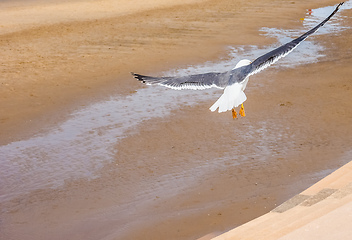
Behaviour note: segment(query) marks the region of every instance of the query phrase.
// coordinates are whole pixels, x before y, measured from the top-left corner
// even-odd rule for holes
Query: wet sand
[[[268,213],[257,218],[230,231],[220,235],[212,240],[259,239],[287,239],[339,239],[348,239],[351,234],[350,226],[345,222],[351,222],[352,213],[350,215],[352,200],[352,176],[351,172],[352,168],[352,161],[343,166],[304,191],[290,199]]]
[[[181,106],[169,116],[149,119],[124,135],[122,140],[116,141],[110,159],[106,159],[96,178],[65,179],[65,186],[51,189],[39,189],[1,203],[1,239],[145,239],[195,239],[210,233],[215,235],[244,223],[269,211],[349,161],[351,157],[351,99],[351,29],[338,34],[317,36],[313,39],[325,45],[326,57],[320,58],[319,62],[290,69],[273,68],[252,77],[247,89],[246,117],[234,121],[229,114],[211,113],[208,109],[214,100],[204,101],[195,106]],[[306,9],[336,4],[332,1],[307,1],[303,3],[290,1],[228,1],[222,0],[175,6],[159,6],[130,12],[126,15],[116,12],[106,18],[92,14],[89,18],[83,13],[68,21],[59,19],[55,23],[41,24],[35,23],[15,32],[3,31],[0,38],[2,52],[0,102],[0,144],[5,145],[14,141],[29,138],[69,118],[72,111],[93,102],[105,100],[114,95],[128,95],[143,87],[129,76],[130,71],[156,75],[165,70],[226,58],[227,45],[265,45],[275,42],[257,33],[262,26],[290,29],[302,28],[299,18],[303,17]],[[50,161],[44,156],[37,156],[41,162]],[[41,10],[34,2],[30,9]],[[351,10],[344,10],[343,15],[350,16]],[[345,26],[349,26],[351,20],[345,18]]]

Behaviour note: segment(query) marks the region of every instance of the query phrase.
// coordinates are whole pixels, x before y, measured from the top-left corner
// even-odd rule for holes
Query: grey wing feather
[[[214,72],[210,72],[210,73],[191,75],[179,77],[154,77],[148,76],[132,73],[133,76],[140,81],[149,85],[155,84],[160,85],[174,89],[180,90],[183,89],[188,89],[199,90],[216,87],[217,88],[226,88],[229,78],[229,72],[219,73]]]
[[[215,87],[224,89],[229,84],[236,82],[241,82],[249,76],[257,73],[266,68],[291,52],[303,41],[308,37],[314,33],[328,21],[339,9],[343,3],[338,4],[336,8],[325,20],[309,31],[288,43],[287,43],[256,59],[250,65],[241,67],[224,73],[217,73],[213,72],[209,73],[185,76],[181,77],[153,77],[132,73],[133,76],[140,81],[149,85],[156,84],[171,88],[180,90],[183,89],[205,89]]]
[[[253,61],[251,65],[250,66],[250,71],[249,75],[252,75],[257,73],[266,68],[277,61],[281,58],[284,57],[294,50],[296,47],[308,37],[314,33],[328,21],[339,9],[344,2],[340,2],[337,6],[335,10],[323,21],[315,27],[310,30],[304,34],[288,43],[287,43],[260,57]]]

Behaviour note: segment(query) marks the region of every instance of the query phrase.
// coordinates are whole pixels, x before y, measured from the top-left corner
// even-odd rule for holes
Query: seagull
[[[179,77],[155,77],[142,75],[135,73],[131,73],[136,79],[148,85],[159,85],[177,90],[189,89],[198,90],[202,90],[215,87],[216,88],[224,89],[223,93],[220,97],[209,109],[213,112],[218,109],[218,112],[225,112],[232,109],[233,120],[237,118],[237,113],[235,108],[241,105],[239,113],[243,118],[245,114],[243,103],[247,98],[244,92],[250,76],[258,73],[287,55],[295,49],[298,45],[324,25],[337,12],[344,2],[341,2],[329,16],[319,24],[299,37],[263,55],[252,61],[245,59],[239,61],[233,69],[225,72],[211,72],[200,74],[190,75]]]

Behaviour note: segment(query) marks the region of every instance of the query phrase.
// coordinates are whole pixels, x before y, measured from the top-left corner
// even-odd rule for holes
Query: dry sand
[[[171,116],[146,122],[117,144],[113,163],[107,163],[101,170],[98,179],[69,181],[60,189],[42,189],[1,204],[0,238],[7,239],[194,239],[213,232],[218,233],[242,224],[267,212],[345,163],[351,148],[352,95],[351,70],[351,29],[346,29],[342,34],[317,36],[315,40],[323,43],[327,50],[325,58],[316,63],[285,70],[270,69],[252,78],[249,98],[246,103],[247,118],[232,121],[230,114],[211,113],[207,110],[212,102],[205,102],[193,107],[186,107],[173,112]],[[143,1],[117,7],[112,1],[39,2],[35,1],[23,5],[19,2],[0,2],[0,16],[7,16],[0,28],[1,67],[0,110],[0,144],[4,145],[13,141],[27,138],[64,120],[72,110],[115,94],[129,94],[142,86],[128,76],[130,71],[152,74],[169,69],[226,57],[226,46],[240,44],[265,45],[275,41],[259,35],[258,29],[263,26],[290,29],[302,28],[299,18],[304,17],[305,9],[337,4],[333,1],[240,1],[220,0],[214,1],[175,1],[154,1],[149,5],[140,5]],[[188,188],[171,195],[153,193],[153,186],[144,185],[158,176],[193,168],[222,157],[237,157],[252,152],[251,158],[236,166],[232,165],[221,171],[211,171],[199,178]],[[148,200],[139,201],[131,196],[143,188],[151,192]],[[345,19],[346,27],[351,24],[351,19]],[[263,157],[263,147],[270,152]],[[117,164],[124,167],[123,172],[116,168]],[[352,12],[346,10],[343,15],[350,16]],[[30,18],[17,19],[30,13]]]

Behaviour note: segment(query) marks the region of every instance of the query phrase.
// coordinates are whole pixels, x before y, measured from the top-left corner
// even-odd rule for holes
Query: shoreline
[[[105,163],[96,179],[68,180],[62,188],[38,190],[1,206],[12,211],[3,214],[5,225],[12,224],[18,233],[11,232],[6,228],[5,236],[9,239],[26,235],[30,239],[45,238],[46,233],[60,238],[85,237],[117,239],[123,235],[128,239],[142,239],[147,236],[157,239],[185,239],[204,236],[207,232],[223,231],[263,214],[324,176],[324,171],[334,170],[347,161],[342,154],[349,150],[350,134],[350,72],[349,45],[345,43],[351,34],[348,29],[332,40],[327,36],[316,36],[329,50],[325,58],[316,63],[294,69],[269,70],[251,80],[250,97],[245,104],[249,113],[246,118],[233,121],[228,114],[208,114],[208,102],[180,108],[166,117],[145,122],[126,134],[123,140],[115,143],[111,162]],[[227,1],[214,1],[152,10],[142,14],[98,20],[96,24],[88,21],[58,24],[0,36],[3,50],[8,46],[20,46],[18,55],[7,55],[10,63],[1,65],[4,76],[1,92],[0,144],[5,145],[15,140],[30,137],[44,126],[48,127],[69,117],[71,111],[117,94],[128,95],[143,87],[129,75],[129,70],[149,74],[226,57],[225,45],[268,44],[274,39],[266,39],[257,32],[260,26],[284,26],[287,30],[301,25],[297,16],[309,4],[313,8],[333,1],[298,3],[299,7],[283,13],[286,5],[280,1],[265,1],[260,3],[263,8],[250,7],[255,1],[234,3]],[[210,171],[194,179],[192,186],[186,187],[172,183],[184,177],[193,176],[191,170],[202,164]],[[177,194],[157,191],[161,184],[171,184],[168,190],[182,193]],[[67,43],[54,46],[67,47],[58,51],[50,44],[58,44],[59,40]],[[244,35],[239,37],[228,30],[235,28]],[[235,166],[238,156],[249,158]],[[268,17],[277,12],[281,21]],[[225,168],[213,161],[222,158]],[[161,176],[169,176],[171,182],[163,182]],[[146,19],[149,23],[142,30],[141,23]],[[94,32],[104,29],[105,37]],[[57,33],[65,33],[61,39],[56,39]],[[109,35],[119,29],[119,36]],[[16,59],[21,54],[29,59]],[[66,229],[64,222],[68,222],[72,225]],[[12,81],[27,77],[16,84]],[[33,56],[32,50],[37,50],[38,56]],[[96,219],[101,230],[96,231]],[[44,224],[47,231],[38,229]],[[250,19],[245,25],[244,15]],[[233,8],[239,13],[233,17]],[[10,38],[16,41],[5,44]],[[250,136],[253,131],[258,137]],[[91,28],[90,32],[79,35]],[[120,26],[111,27],[113,23]]]

